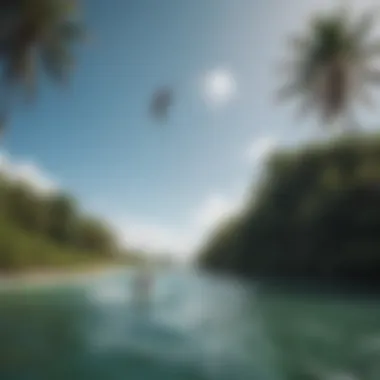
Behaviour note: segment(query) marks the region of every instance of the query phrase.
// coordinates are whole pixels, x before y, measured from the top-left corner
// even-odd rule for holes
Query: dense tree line
[[[82,213],[75,200],[68,195],[60,192],[53,192],[48,195],[36,191],[25,183],[12,181],[4,175],[0,175],[0,270],[22,269],[28,267],[41,267],[47,265],[61,265],[87,261],[108,260],[123,254],[118,246],[116,237],[113,232],[105,223],[98,219]]]
[[[368,281],[380,281],[380,136],[375,136],[357,138],[346,138],[325,144],[315,144],[298,151],[280,151],[273,155],[267,164],[264,177],[258,187],[252,190],[254,196],[241,214],[226,222],[212,235],[200,254],[200,264],[208,268],[252,276],[282,276],[333,279],[349,279],[358,278]]]

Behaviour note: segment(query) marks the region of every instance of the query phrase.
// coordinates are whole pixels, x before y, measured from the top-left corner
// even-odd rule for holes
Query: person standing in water
[[[153,271],[149,270],[148,265],[145,265],[145,266],[141,268],[137,274],[135,285],[135,292],[136,298],[139,303],[142,302],[149,302],[152,297],[152,293],[153,281],[152,272]]]

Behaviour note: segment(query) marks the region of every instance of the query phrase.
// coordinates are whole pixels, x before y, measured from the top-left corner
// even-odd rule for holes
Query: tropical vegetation
[[[293,36],[290,40],[290,57],[282,64],[282,74],[285,74],[286,83],[279,91],[278,95],[281,100],[299,100],[299,116],[304,117],[310,112],[319,119],[322,125],[329,127],[337,125],[345,129],[352,129],[358,127],[355,112],[359,106],[373,106],[372,89],[380,84],[380,71],[374,66],[380,55],[380,41],[371,38],[371,32],[373,32],[376,12],[370,11],[355,19],[350,16],[349,9],[340,9],[327,14],[319,14],[313,18],[308,29],[302,34]]]
[[[74,44],[80,40],[84,33],[82,25],[78,21],[76,0],[5,0],[0,3],[0,61],[2,65],[0,88],[1,92],[1,120],[3,128],[11,109],[21,90],[27,95],[27,99],[33,99],[36,93],[37,81],[41,72],[56,81],[61,82],[66,79],[74,62],[73,55]]]
[[[0,272],[68,266],[83,264],[109,263],[124,260],[131,263],[139,260],[133,252],[126,252],[119,245],[118,237],[104,221],[82,212],[73,198],[62,192],[41,193],[24,182],[12,180],[2,173],[0,179]]]
[[[350,137],[307,146],[297,151],[287,150],[279,151],[271,157],[266,168],[265,175],[259,185],[252,190],[252,197],[242,213],[227,221],[215,231],[203,248],[199,259],[200,265],[210,269],[241,275],[260,277],[284,277],[332,280],[357,280],[379,283],[380,263],[380,135],[370,135],[354,138]]]
[[[227,221],[215,231],[200,253],[200,264],[209,269],[250,276],[261,277],[312,278],[327,280],[359,280],[379,284],[380,261],[380,136],[367,136],[363,134],[344,138],[333,142],[308,146],[298,151],[278,151],[268,162],[261,183],[252,190],[252,198],[242,213]],[[374,26],[375,12],[368,12],[353,22],[348,11],[339,11],[315,17],[306,33],[292,38],[292,59],[285,63],[287,83],[279,90],[280,99],[298,98],[300,102],[300,117],[312,111],[327,128],[338,124],[344,131],[358,126],[355,113],[358,105],[372,105],[371,86],[379,84],[380,72],[372,63],[380,55],[380,41],[371,41],[370,34]]]

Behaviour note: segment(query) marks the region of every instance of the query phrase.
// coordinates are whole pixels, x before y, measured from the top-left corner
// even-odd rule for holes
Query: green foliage
[[[61,194],[57,194],[49,198],[46,203],[47,207],[46,213],[48,222],[46,231],[50,238],[64,244],[71,244],[75,239],[75,206],[72,199],[65,195]]]
[[[293,276],[327,278],[364,278],[375,282],[380,271],[380,139],[377,135],[353,140],[348,138],[336,141],[331,144],[310,146],[298,152],[278,152],[268,164],[266,173],[255,198],[239,216],[219,228],[204,246],[200,256],[200,265],[215,270],[220,270],[255,276]]]
[[[48,267],[55,267],[113,260],[123,253],[126,262],[133,262],[137,260],[132,253],[121,252],[117,245],[117,241],[112,231],[101,221],[81,213],[73,199],[66,194],[58,193],[43,196],[24,184],[11,181],[0,175],[0,271],[9,271]]]
[[[330,13],[318,15],[303,33],[292,38],[291,43],[290,59],[285,63],[285,76],[286,82],[279,92],[280,99],[295,99],[300,101],[300,116],[304,116],[308,113],[314,112],[321,118],[323,123],[329,123],[342,117],[350,124],[343,127],[350,127],[353,122],[353,112],[356,105],[373,106],[373,100],[371,89],[379,84],[380,72],[373,67],[373,61],[379,56],[379,41],[371,39],[371,33],[374,28],[375,12],[370,11],[352,20],[349,13],[339,9]]]
[[[82,249],[91,251],[93,250],[109,251],[115,249],[115,238],[110,230],[100,221],[93,218],[86,217],[80,220],[76,227],[76,244]]]
[[[62,80],[73,61],[71,52],[73,45],[83,34],[82,26],[75,21],[75,1],[71,0],[13,0],[3,2],[0,6],[0,20],[3,27],[0,36],[0,58],[4,64],[4,76],[6,81],[10,81],[12,85],[22,85],[33,94],[40,60],[46,73],[54,79]]]
[[[28,100],[34,100],[37,90],[40,73],[46,74],[48,78],[58,82],[66,81],[74,63],[74,51],[75,43],[82,39],[84,32],[82,25],[78,21],[75,0],[3,0],[0,4],[0,60],[2,68],[0,79],[2,91],[1,95],[0,128],[4,127],[14,102],[18,98],[14,97],[24,92]]]

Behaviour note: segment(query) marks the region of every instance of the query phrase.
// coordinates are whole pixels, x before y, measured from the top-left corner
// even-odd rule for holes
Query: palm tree
[[[9,112],[10,103],[19,90],[25,90],[29,100],[35,97],[37,79],[37,74],[41,69],[52,79],[62,82],[66,77],[73,63],[73,58],[71,52],[72,45],[83,33],[81,26],[75,19],[76,2],[72,0],[2,0],[0,6],[0,62],[2,67],[0,87],[2,91],[2,113],[3,117]],[[42,68],[38,67],[41,62]]]
[[[355,106],[360,105],[372,106],[371,87],[380,84],[380,72],[373,65],[373,60],[380,55],[380,41],[373,41],[369,38],[375,21],[374,12],[365,13],[355,21],[350,18],[348,12],[340,10],[314,18],[306,34],[293,37],[291,40],[293,60],[285,62],[286,77],[290,80],[279,90],[279,100],[294,98],[300,99],[300,117],[312,111],[317,114],[325,125],[331,126],[333,122],[338,121],[341,126],[347,128],[355,123]]]

